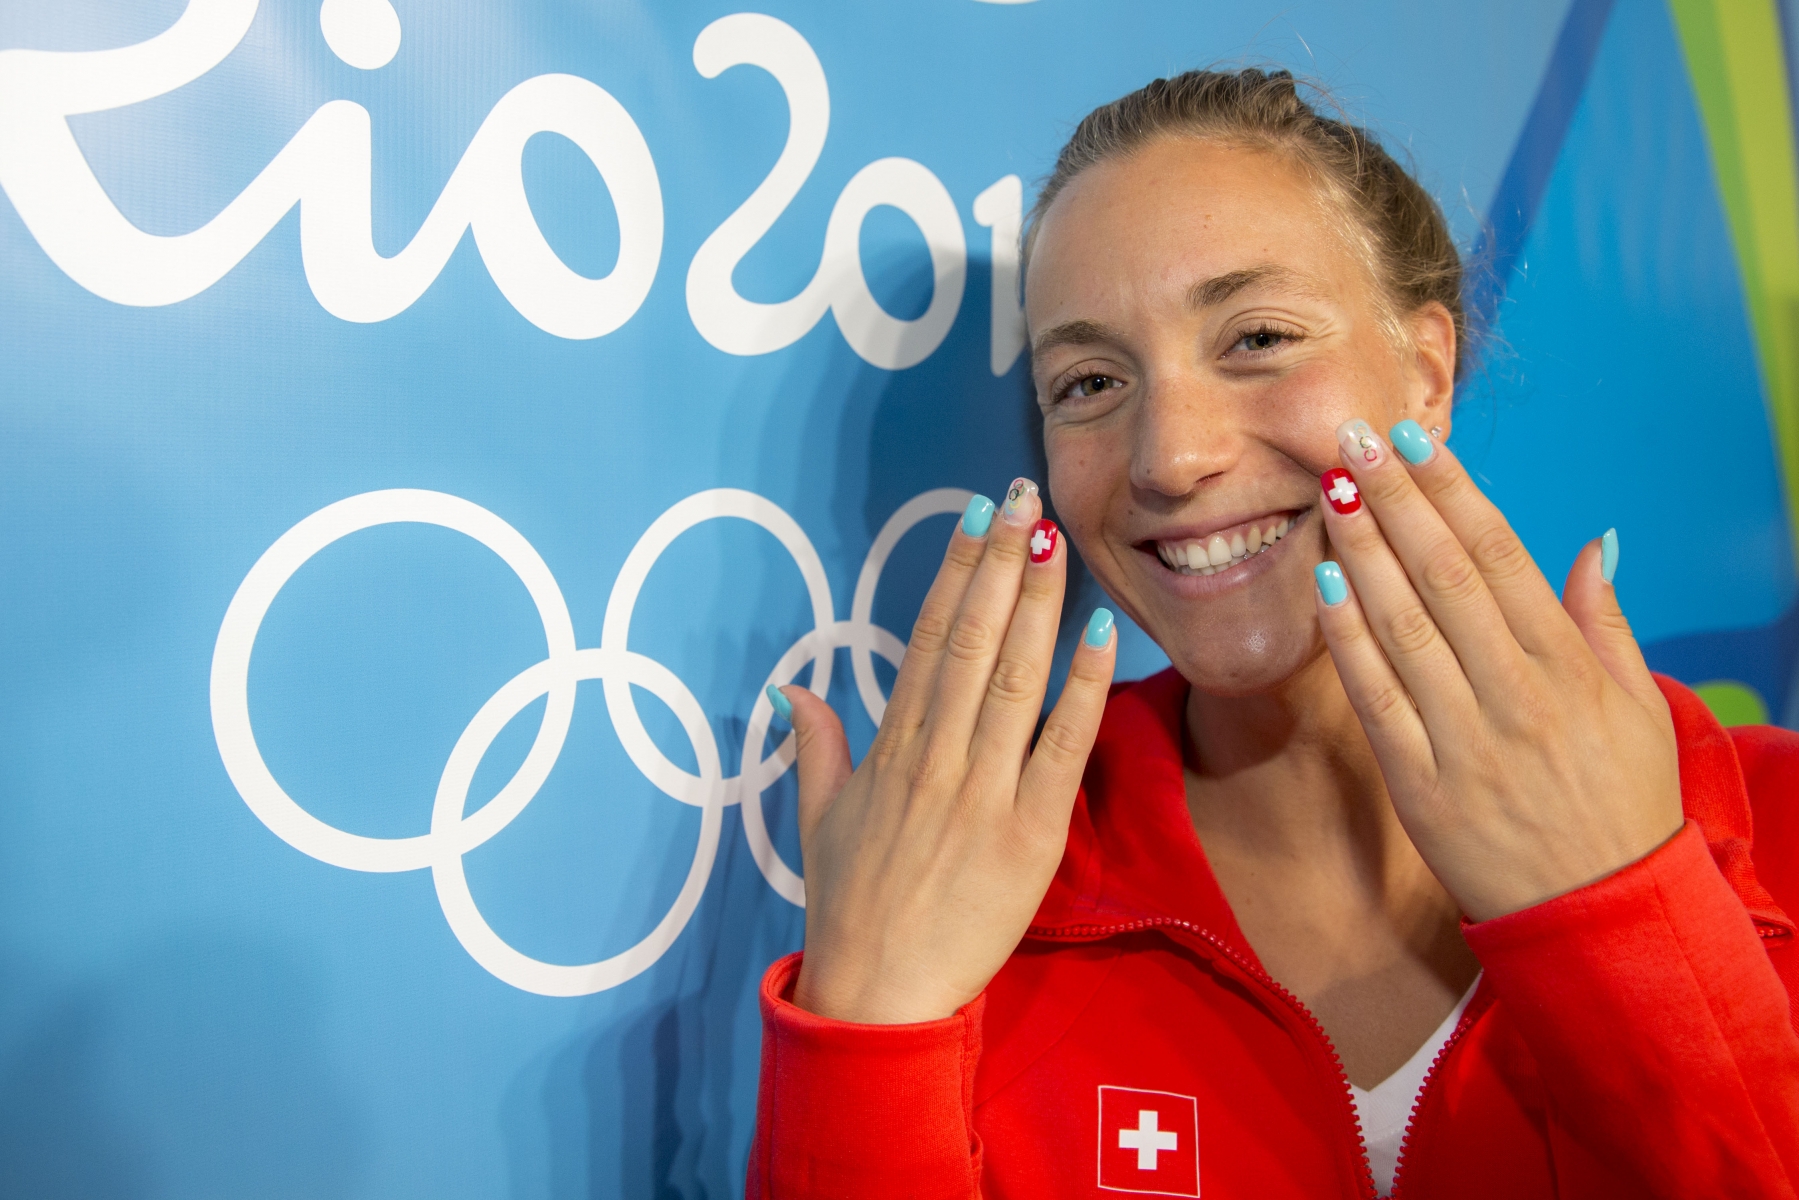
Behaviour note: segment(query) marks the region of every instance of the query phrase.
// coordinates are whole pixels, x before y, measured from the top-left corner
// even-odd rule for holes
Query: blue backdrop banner
[[[1219,61],[1282,65],[1318,79],[1416,164],[1462,241],[1495,268],[1476,304],[1494,335],[1464,398],[1455,441],[1556,581],[1589,538],[1619,528],[1621,596],[1654,661],[1692,681],[1735,679],[1777,717],[1788,708],[1799,625],[1781,460],[1732,227],[1675,15],[1659,3],[1543,0],[1425,10],[1400,0],[779,2],[750,13],[699,1],[12,0],[0,16],[0,1195],[111,1199],[718,1196],[740,1192],[754,1112],[759,975],[804,929],[790,748],[762,689],[796,680],[831,698],[865,748],[952,519],[969,495],[1042,470],[1023,350],[1015,238],[1038,181],[1081,114],[1153,77]],[[1166,662],[1142,634],[1126,629],[1122,673],[1144,675]],[[1070,636],[1100,595],[1089,581],[1070,604]]]

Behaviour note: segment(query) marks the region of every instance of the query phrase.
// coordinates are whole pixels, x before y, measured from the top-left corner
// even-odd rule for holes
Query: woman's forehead
[[[1044,215],[1033,250],[1027,287],[1034,327],[1066,302],[1091,303],[1108,297],[1144,299],[1153,293],[1168,302],[1189,303],[1194,292],[1240,291],[1244,282],[1302,287],[1313,293],[1330,293],[1355,264],[1333,226],[1316,186],[1301,169],[1273,151],[1190,139],[1163,139],[1130,155],[1100,162],[1072,180]]]

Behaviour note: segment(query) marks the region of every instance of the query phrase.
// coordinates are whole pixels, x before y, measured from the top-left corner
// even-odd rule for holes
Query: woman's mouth
[[[1267,550],[1289,533],[1298,513],[1280,513],[1213,532],[1200,538],[1156,539],[1153,544],[1156,554],[1168,568],[1181,575],[1213,575],[1230,569]]]

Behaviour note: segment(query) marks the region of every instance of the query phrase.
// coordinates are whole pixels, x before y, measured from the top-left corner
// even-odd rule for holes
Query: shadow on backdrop
[[[712,880],[695,920],[656,970],[678,972],[677,994],[578,1034],[516,1078],[501,1120],[518,1200],[597,1200],[617,1196],[666,1198],[714,1196],[709,1180],[727,1179],[726,1195],[740,1195],[754,1116],[753,1084],[760,1040],[756,987],[770,961],[800,946],[804,914],[769,889],[746,846],[737,809],[728,811]],[[829,565],[835,613],[845,619],[862,557],[892,512],[924,490],[966,487],[998,498],[1018,474],[1046,481],[1039,416],[1022,356],[1002,380],[988,368],[990,262],[971,254],[962,310],[943,344],[915,368],[894,372],[869,366],[847,346],[829,313],[806,337],[825,344],[788,355],[789,368],[768,402],[736,406],[716,475],[724,485],[749,486],[773,464],[792,464],[799,499],[773,498],[790,509]],[[727,774],[737,773],[748,710],[773,664],[811,624],[804,591],[786,554],[766,533],[729,521],[682,537],[729,539],[728,553],[755,552],[703,616],[684,616],[676,656],[708,711],[735,714],[713,722]],[[895,549],[877,591],[874,619],[905,641],[955,520],[946,514],[921,523]],[[866,246],[863,267],[872,292],[894,317],[915,318],[928,308],[933,282],[921,245],[880,250]],[[1071,551],[1071,572],[1051,700],[1088,611],[1105,600]],[[864,752],[875,730],[856,693],[848,653],[839,650],[829,697],[844,719],[854,756]],[[775,845],[790,867],[801,868],[791,772],[763,794],[764,811]],[[690,752],[668,713],[639,692],[645,724],[671,760],[691,767]],[[792,613],[772,628],[745,627],[746,614]],[[646,862],[633,872],[655,888],[668,864]],[[877,677],[889,691],[894,672],[876,657]]]
[[[323,1200],[351,1194],[365,1151],[359,1120],[349,1089],[331,1074],[319,1026],[320,997],[304,965],[269,946],[220,935],[168,941],[103,976],[67,986],[56,1003],[8,1024],[16,1031],[0,1054],[0,1195],[63,1200],[193,1200],[253,1196],[263,1200]],[[29,961],[24,954],[7,955],[17,970]]]

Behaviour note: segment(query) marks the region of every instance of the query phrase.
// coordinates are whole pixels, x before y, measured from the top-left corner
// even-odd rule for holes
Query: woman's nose
[[[1169,380],[1152,385],[1142,396],[1136,412],[1131,481],[1138,488],[1170,496],[1185,496],[1204,479],[1226,470],[1235,457],[1239,438],[1231,420],[1228,406],[1198,381]]]

